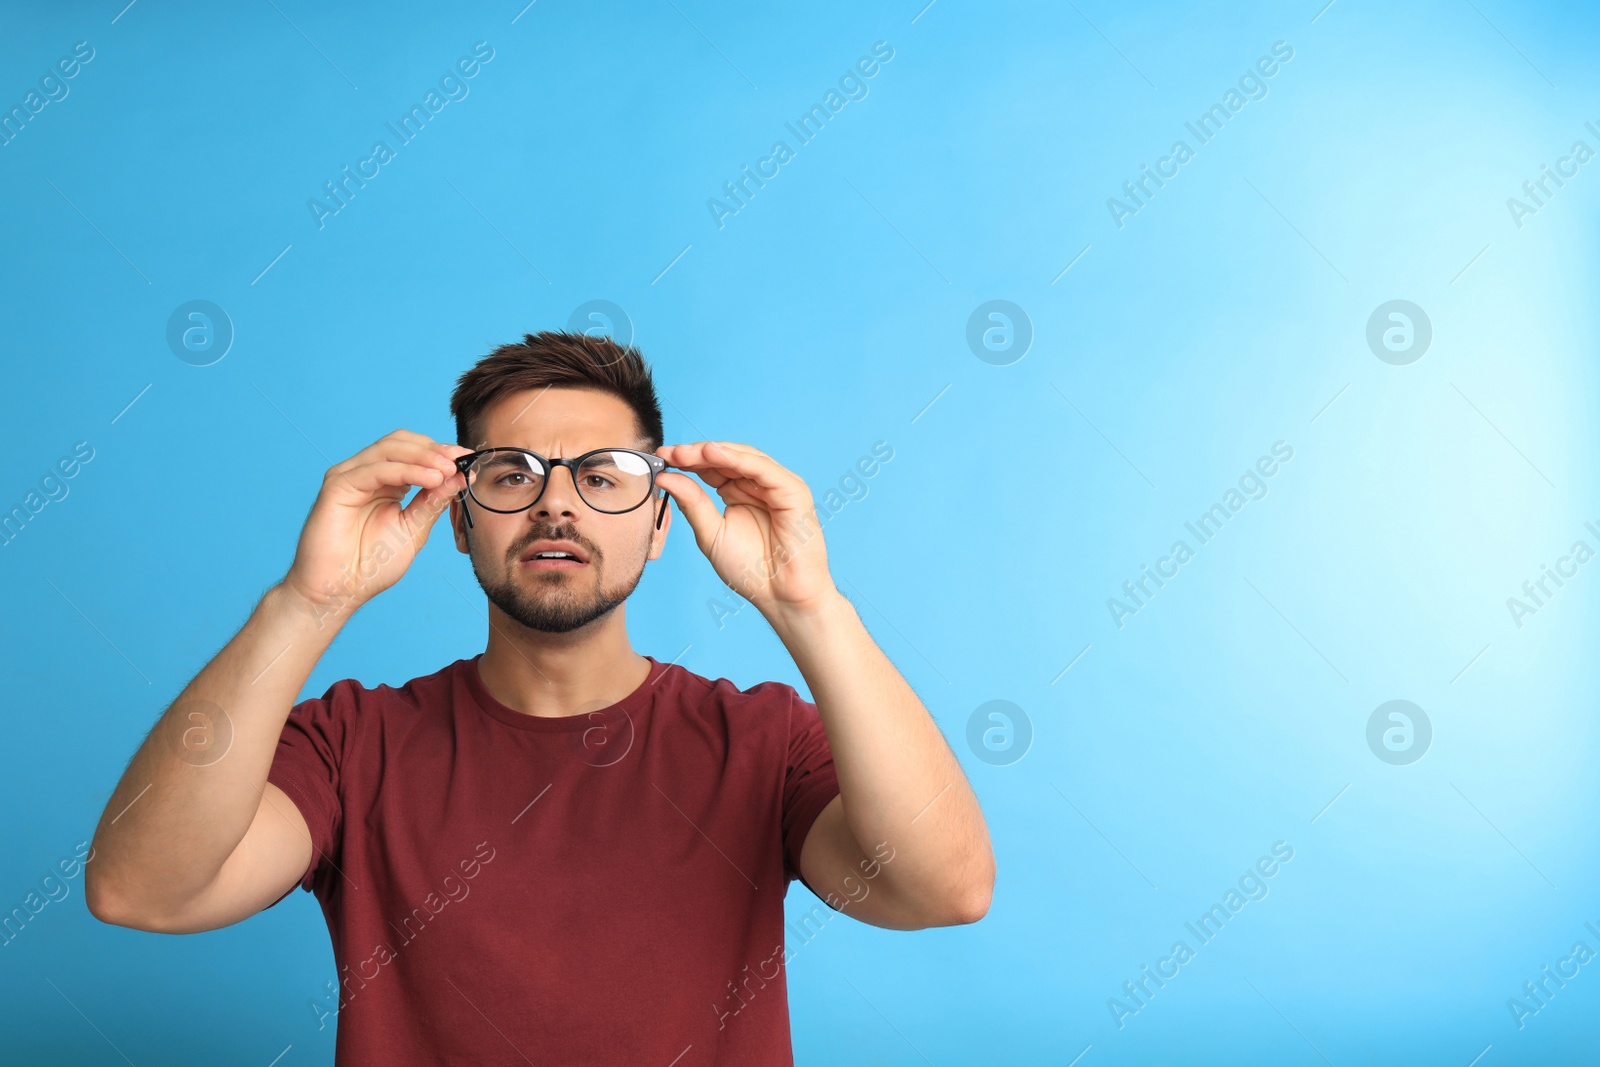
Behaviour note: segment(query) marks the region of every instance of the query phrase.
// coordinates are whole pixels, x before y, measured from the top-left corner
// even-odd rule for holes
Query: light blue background
[[[10,910],[93,829],[114,783],[150,725],[284,572],[323,470],[398,426],[446,438],[452,381],[491,346],[565,323],[583,300],[625,307],[663,395],[668,437],[755,443],[825,492],[881,439],[895,456],[825,528],[836,577],[961,755],[988,816],[1000,869],[991,913],[976,926],[908,934],[832,922],[790,964],[794,1043],[800,1064],[1538,1064],[1577,1062],[1600,1044],[1599,960],[1518,1027],[1506,1002],[1599,924],[1594,657],[1600,563],[1590,563],[1519,629],[1505,603],[1596,523],[1595,231],[1600,162],[1591,162],[1519,228],[1505,203],[1600,121],[1592,14],[1491,0],[1406,4],[961,4],[534,3],[325,7],[286,0],[230,8],[113,0],[0,15],[0,108],[9,109],[80,39],[96,56],[1,153],[5,381],[0,506],[9,510],[81,439],[96,456],[0,555],[7,722],[0,905]],[[335,970],[320,910],[306,893],[226,931],[171,938],[102,925],[83,909],[80,878],[0,953],[0,1032],[33,1063],[261,1063],[332,1063],[333,1037],[308,1008]],[[306,696],[343,677],[396,684],[484,647],[483,599],[465,561],[441,534],[402,583],[358,614],[312,676]],[[636,648],[714,678],[804,682],[755,610],[718,621],[711,601],[732,602],[682,526],[630,605]],[[1280,439],[1295,456],[1136,616],[1115,627],[1105,604]],[[1105,205],[1278,40],[1295,52],[1253,100],[1120,230]],[[1106,1005],[1279,840],[1295,858],[1122,1029]],[[895,57],[720,230],[706,204],[881,39]],[[495,58],[324,227],[306,205],[480,40]],[[195,368],[167,348],[167,317],[192,298],[223,306],[238,335],[225,359]],[[1435,734],[1421,761],[1393,767],[1367,748],[1367,716],[1396,697],[1424,707]],[[1420,304],[1435,332],[1422,360],[1393,367],[1366,347],[1367,317],[1391,298]],[[1036,335],[1021,361],[995,367],[966,346],[967,317],[991,298],[1021,305]],[[1035,735],[1022,760],[995,767],[967,746],[968,716],[996,698],[1021,706]]]

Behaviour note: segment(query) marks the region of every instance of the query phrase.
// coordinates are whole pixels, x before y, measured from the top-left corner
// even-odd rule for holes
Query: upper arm
[[[277,785],[267,782],[261,800],[247,833],[230,855],[210,885],[175,914],[136,924],[138,928],[167,933],[192,933],[215,929],[239,922],[278,901],[302,879],[308,869],[314,852],[307,821],[295,804]]]
[[[922,929],[932,925],[894,896],[887,882],[878,878],[884,864],[893,860],[893,849],[885,842],[876,844],[870,854],[858,844],[845,818],[842,797],[836,795],[823,809],[812,824],[802,848],[800,862],[803,881],[820,897],[832,907],[863,922],[888,929],[907,930]]]

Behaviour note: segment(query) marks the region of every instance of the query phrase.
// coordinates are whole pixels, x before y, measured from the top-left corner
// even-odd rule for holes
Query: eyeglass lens
[[[550,473],[538,459],[528,453],[496,449],[479,456],[467,470],[467,480],[472,495],[483,507],[505,512],[526,508],[539,496]],[[650,488],[650,466],[639,454],[626,451],[602,451],[587,456],[577,470],[575,480],[580,497],[594,510],[616,513],[638,507],[647,499]]]

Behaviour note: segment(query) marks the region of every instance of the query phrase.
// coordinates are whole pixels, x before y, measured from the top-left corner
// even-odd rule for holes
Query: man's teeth
[[[576,557],[570,553],[554,551],[537,552],[533,558],[540,559],[576,559]]]

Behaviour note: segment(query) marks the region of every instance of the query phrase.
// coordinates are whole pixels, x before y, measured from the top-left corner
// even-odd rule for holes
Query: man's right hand
[[[313,859],[313,843],[304,811],[268,777],[282,733],[308,677],[337,632],[325,619],[344,616],[403,576],[453,495],[466,487],[453,459],[472,450],[399,429],[329,470],[302,532],[292,566],[283,580],[268,590],[246,624],[188,684],[144,740],[107,803],[94,835],[94,863],[85,867],[84,896],[91,913],[104,922],[150,931],[188,933],[226,926],[269,906],[302,879]],[[197,712],[228,731],[229,744],[214,756],[189,749],[187,739]],[[408,506],[400,507],[411,486],[422,488]]]
[[[282,584],[320,613],[346,615],[399,580],[426,541],[435,522],[448,508],[450,500],[466,486],[465,477],[456,470],[454,460],[472,450],[400,428],[327,471],[300,538],[293,563]],[[404,509],[400,504],[413,485],[422,489]]]

